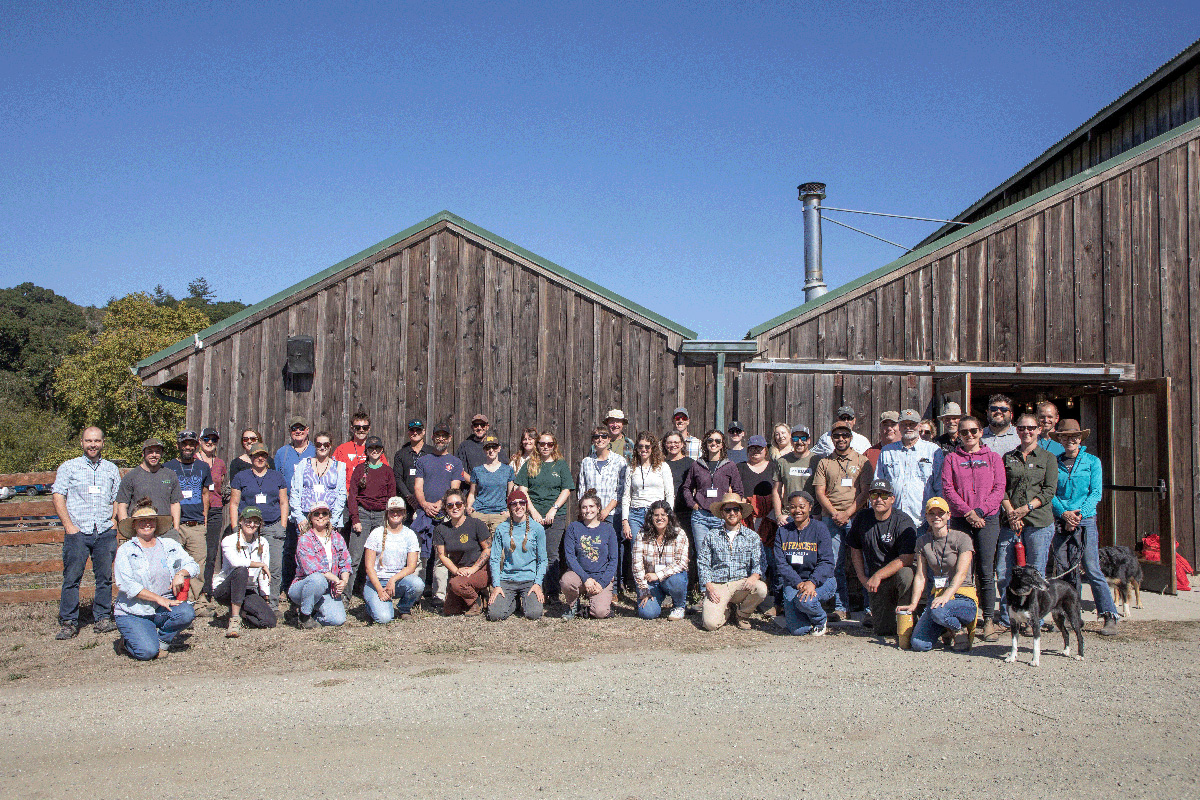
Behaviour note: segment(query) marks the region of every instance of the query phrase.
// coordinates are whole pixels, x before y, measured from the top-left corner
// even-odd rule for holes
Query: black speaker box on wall
[[[315,371],[315,357],[314,338],[310,336],[290,336],[287,341],[287,372],[293,375],[312,375]]]

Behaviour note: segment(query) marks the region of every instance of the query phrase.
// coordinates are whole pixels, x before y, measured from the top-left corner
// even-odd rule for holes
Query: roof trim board
[[[378,243],[205,329],[139,361],[131,369],[136,373],[183,351],[198,339],[203,341],[336,275],[342,271],[442,222],[448,222],[504,250],[508,251],[625,309],[648,319],[687,339],[696,339],[697,333],[542,257],[535,254],[448,211],[444,210]]]
[[[961,227],[953,233],[922,246],[885,265],[863,275],[791,310],[783,313],[751,329],[744,338],[752,339],[834,300],[840,298],[869,283],[901,269],[933,253],[937,252],[998,222],[1021,212],[1055,195],[1084,182],[1122,163],[1136,158],[1175,139],[1183,137],[1200,128],[1199,117],[1090,168],[965,227]]]

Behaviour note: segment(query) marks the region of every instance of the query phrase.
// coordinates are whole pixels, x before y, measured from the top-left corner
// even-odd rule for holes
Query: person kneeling
[[[158,537],[172,528],[172,518],[166,515],[157,515],[151,501],[143,497],[132,515],[118,522],[120,534],[131,538],[117,549],[114,567],[114,579],[119,589],[114,611],[115,620],[125,652],[135,659],[145,661],[164,656],[177,635],[191,623],[195,615],[193,604],[175,598],[183,591],[186,579],[200,575],[202,569],[178,541]]]
[[[309,530],[297,540],[295,579],[287,591],[290,601],[299,607],[298,628],[313,629],[320,625],[339,626],[345,623],[346,615],[343,598],[351,571],[352,561],[345,541],[340,534],[331,528],[331,514],[329,505],[323,501],[316,501],[308,513]]]
[[[949,505],[942,497],[932,497],[926,503],[926,521],[919,530],[915,546],[917,556],[911,603],[896,609],[897,613],[913,613],[928,581],[931,585],[930,599],[927,608],[912,631],[911,646],[914,651],[930,651],[937,636],[959,632],[976,619],[978,602],[971,565],[975,549],[969,535],[949,528]],[[969,633],[964,649],[969,649],[971,644]]]
[[[230,605],[231,612],[226,634],[227,639],[239,637],[243,617],[251,627],[274,628],[277,623],[276,615],[269,605],[270,587],[270,544],[260,533],[262,522],[261,510],[253,506],[247,506],[240,514],[238,531],[222,539],[222,568],[213,578],[213,598],[216,602]]]
[[[618,543],[615,530],[610,523],[600,518],[601,507],[599,497],[594,489],[587,489],[579,500],[579,520],[571,523],[564,534],[564,551],[569,571],[563,574],[560,583],[563,599],[567,606],[562,616],[565,621],[577,616],[580,594],[588,596],[588,613],[592,618],[603,619],[612,615],[613,584],[618,564]]]
[[[487,617],[494,622],[505,619],[514,614],[519,599],[526,619],[538,620],[543,614],[545,596],[541,586],[548,564],[544,527],[528,517],[528,497],[521,488],[514,488],[507,497],[509,519],[499,522],[494,533],[490,556],[490,568],[494,585],[488,602]]]
[[[789,494],[787,499],[790,522],[777,530],[774,548],[777,588],[782,593],[784,604],[784,617],[775,616],[775,623],[783,626],[794,635],[812,634],[817,637],[825,633],[828,619],[822,604],[832,599],[836,592],[835,559],[830,532],[824,523],[811,517],[814,499],[807,491],[799,490]]]
[[[642,619],[656,619],[662,614],[662,603],[667,594],[671,597],[673,606],[668,619],[675,620],[683,619],[685,613],[689,556],[687,535],[678,523],[668,502],[660,499],[649,506],[645,522],[635,540],[632,557],[634,578],[639,597],[637,612]]]
[[[909,516],[894,506],[896,499],[890,481],[876,478],[869,487],[869,506],[856,514],[845,539],[858,580],[868,593],[873,631],[877,636],[897,635],[895,614],[898,605],[908,603],[912,592],[915,539],[915,524]]]
[[[712,632],[726,623],[730,603],[736,606],[736,626],[740,629],[750,629],[749,617],[755,609],[767,596],[768,588],[762,578],[765,558],[758,534],[742,524],[742,519],[751,512],[751,507],[738,494],[730,492],[709,506],[710,514],[723,520],[722,528],[707,533],[697,544],[697,562],[700,583],[705,589],[702,617],[703,627]]]
[[[387,500],[385,524],[374,528],[369,534],[364,547],[364,563],[366,575],[363,597],[373,621],[378,624],[387,624],[397,617],[404,619],[409,617],[412,608],[423,596],[425,584],[417,572],[420,561],[420,545],[415,532],[403,524],[407,506],[401,497],[393,496]]]

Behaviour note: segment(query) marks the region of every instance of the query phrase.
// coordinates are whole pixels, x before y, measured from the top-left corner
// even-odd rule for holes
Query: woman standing
[[[729,461],[726,456],[724,435],[719,430],[711,429],[704,435],[702,457],[695,461],[685,478],[681,489],[692,512],[693,549],[697,547],[707,533],[722,530],[725,521],[719,519],[710,512],[709,506],[728,493],[744,496],[742,481],[737,465]]]
[[[792,452],[791,433],[792,429],[786,423],[777,423],[773,426],[772,437],[772,444],[770,448],[769,455],[770,460],[774,461],[786,454]]]
[[[592,618],[602,619],[611,616],[611,606],[613,595],[613,582],[618,568],[618,548],[616,532],[608,522],[601,519],[600,501],[594,489],[588,489],[581,497],[579,503],[579,520],[568,526],[564,538],[564,549],[569,571],[562,576],[561,585],[564,600],[568,607],[561,617],[565,620],[574,619],[578,612],[578,602],[581,592],[589,598],[588,612]]]
[[[489,434],[483,438],[482,446],[485,458],[484,463],[477,466],[471,471],[471,480],[467,503],[467,511],[470,516],[485,523],[490,535],[495,532],[497,525],[507,517],[506,498],[512,489],[516,471],[511,465],[502,463],[499,459],[500,445],[497,437]]]
[[[480,593],[487,587],[489,578],[487,569],[491,545],[491,537],[486,526],[482,521],[467,516],[463,492],[452,488],[443,496],[443,507],[450,519],[434,529],[433,542],[437,558],[450,575],[443,613],[447,616],[458,615],[475,616],[483,612],[483,598]]]
[[[204,593],[212,600],[212,581],[218,554],[221,549],[222,535],[224,528],[224,515],[223,504],[228,495],[226,486],[227,466],[223,460],[216,456],[216,448],[220,438],[218,432],[212,427],[202,429],[200,436],[200,447],[196,457],[205,462],[210,468],[209,501],[209,511],[206,523],[206,559],[204,571]]]
[[[297,545],[296,579],[288,589],[288,598],[299,607],[298,628],[313,629],[320,625],[341,626],[346,620],[344,594],[350,576],[351,558],[343,537],[331,527],[331,510],[324,501],[317,501],[309,511],[307,532],[300,536]]]
[[[121,534],[131,538],[117,549],[114,567],[114,582],[119,589],[114,608],[115,623],[121,635],[124,651],[137,660],[145,661],[164,656],[177,634],[191,623],[195,615],[192,603],[176,598],[182,593],[186,599],[185,580],[200,577],[200,567],[177,541],[158,537],[173,526],[169,515],[157,515],[151,501],[145,497],[130,516],[118,522]]]
[[[420,546],[415,533],[403,524],[407,508],[402,498],[394,496],[387,500],[385,524],[374,528],[367,537],[364,550],[365,581],[363,596],[375,624],[387,624],[398,616],[402,620],[410,616],[411,609],[420,600],[425,588],[423,580],[417,573],[420,561]]]
[[[513,450],[514,454],[509,463],[515,473],[519,472],[529,459],[533,457],[536,453],[536,441],[538,437],[538,432],[536,428],[530,427],[523,430],[520,442]]]
[[[519,599],[525,618],[532,620],[539,619],[543,613],[545,598],[541,584],[545,577],[547,558],[544,527],[528,518],[528,497],[522,489],[514,488],[508,496],[509,518],[498,525],[493,537],[490,558],[490,567],[494,585],[488,602],[488,618],[493,621],[503,620],[514,614]]]
[[[331,523],[334,528],[341,529],[347,496],[345,465],[332,458],[332,436],[327,432],[321,431],[314,438],[315,456],[301,460],[295,469],[289,495],[291,516],[302,534],[307,528],[307,515],[316,502],[324,501],[331,510]]]
[[[689,556],[687,535],[678,524],[671,510],[671,503],[665,500],[658,500],[650,505],[647,524],[640,528],[633,550],[633,571],[638,593],[638,615],[643,619],[656,619],[662,614],[662,603],[667,594],[671,597],[673,606],[668,619],[675,620],[683,619],[685,613]]]
[[[931,650],[935,639],[944,634],[954,635],[975,620],[977,613],[977,598],[972,567],[974,545],[970,536],[949,526],[950,507],[942,497],[932,497],[925,505],[925,523],[919,528],[916,543],[915,574],[910,603],[896,608],[897,614],[914,613],[928,585],[929,606],[917,622],[911,637],[911,646],[914,651],[922,652]],[[969,634],[963,649],[970,649],[971,643]]]
[[[564,459],[555,436],[547,431],[537,436],[535,452],[516,474],[515,485],[527,488],[530,502],[528,511],[533,520],[543,527],[546,535],[547,567],[543,583],[544,595],[553,598],[558,596],[561,572],[562,542],[567,522],[566,515],[563,511],[571,491],[576,489],[569,463]]]
[[[675,502],[674,478],[670,467],[663,459],[658,442],[648,431],[638,432],[634,447],[633,463],[629,468],[622,505],[622,531],[625,538],[630,539],[642,531],[650,506],[656,502],[665,501],[669,509]]]
[[[244,452],[230,462],[228,466],[228,478],[231,483],[233,478],[240,472],[254,467],[250,453],[255,445],[261,444],[265,445],[260,434],[255,429],[247,429],[242,432],[241,443]],[[267,469],[275,469],[274,459],[268,453],[267,462]],[[228,523],[232,526],[232,520]]]
[[[229,605],[231,610],[226,634],[227,638],[239,638],[243,616],[252,628],[274,628],[277,623],[276,615],[269,605],[270,573],[269,564],[270,560],[269,545],[260,534],[263,514],[255,507],[246,507],[240,516],[238,530],[222,541],[222,569],[214,578],[213,599],[219,603]]]

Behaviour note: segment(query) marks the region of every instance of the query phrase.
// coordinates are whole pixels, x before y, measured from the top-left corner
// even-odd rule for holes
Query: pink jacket
[[[978,508],[986,518],[995,515],[999,512],[1006,488],[1006,477],[1002,456],[982,444],[974,453],[966,453],[961,446],[945,456],[942,472],[943,495],[949,505],[952,517],[961,517]]]

